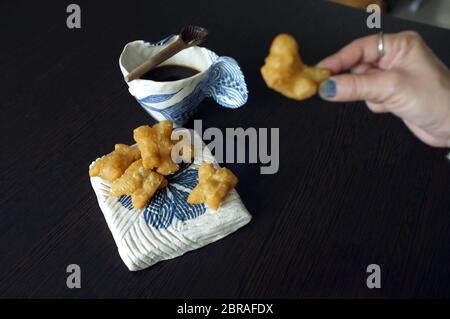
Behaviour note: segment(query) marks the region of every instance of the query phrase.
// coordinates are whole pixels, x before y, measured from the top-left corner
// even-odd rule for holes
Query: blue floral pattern
[[[190,192],[195,186],[198,180],[198,166],[193,164],[180,163],[180,169],[173,175],[167,177],[168,182],[168,186],[157,191],[153,197],[142,211],[144,217],[147,224],[156,228],[160,228],[167,229],[172,223],[174,218],[184,221],[195,218],[205,213],[206,209],[204,204],[193,205],[187,203],[187,198]],[[117,200],[122,206],[130,210],[134,210],[130,196],[121,196]]]
[[[165,94],[157,94],[148,96],[140,100],[139,101],[140,104],[155,103],[159,103],[164,102],[170,99],[182,90],[183,88],[177,91],[177,92]]]

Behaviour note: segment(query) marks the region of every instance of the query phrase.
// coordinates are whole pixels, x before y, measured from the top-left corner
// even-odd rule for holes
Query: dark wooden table
[[[70,31],[66,26],[66,0],[57,3],[8,1],[0,3],[1,21],[0,79],[2,91],[0,125],[0,297],[92,297],[149,298],[172,297],[281,297],[304,298],[355,297],[362,298],[397,297],[450,297],[450,163],[445,157],[448,150],[431,148],[418,141],[395,116],[371,114],[363,103],[333,104],[314,98],[300,103],[285,98],[266,88],[259,71],[272,38],[281,31],[291,33],[299,40],[303,59],[312,64],[357,37],[373,33],[365,27],[366,12],[317,1],[258,1],[253,4],[246,1],[122,1],[120,5],[112,2],[80,1],[83,28]],[[259,175],[259,164],[228,164],[240,178],[238,190],[254,219],[249,225],[221,241],[140,272],[129,272],[121,260],[90,185],[87,171],[89,163],[99,155],[108,152],[116,142],[132,143],[131,129],[153,121],[129,94],[118,67],[118,57],[125,43],[136,39],[157,40],[176,31],[184,24],[205,25],[212,33],[206,45],[220,54],[235,57],[242,67],[250,92],[249,102],[242,109],[234,110],[222,109],[210,100],[205,100],[197,117],[203,119],[203,127],[280,127],[280,171],[274,175]],[[385,16],[382,21],[385,32],[417,29],[446,64],[450,64],[450,32]],[[382,271],[382,289],[366,288],[366,266],[373,263],[380,264]],[[66,265],[78,263],[82,271],[82,289],[66,288]]]

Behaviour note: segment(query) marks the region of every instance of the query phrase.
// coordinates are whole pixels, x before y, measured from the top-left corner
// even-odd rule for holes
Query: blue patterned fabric
[[[148,96],[138,101],[142,105],[158,103],[164,102],[170,99],[182,90],[183,89],[181,89],[176,92],[168,94],[156,94]]]
[[[142,211],[142,213],[148,225],[153,227],[167,229],[172,223],[174,218],[183,221],[195,218],[205,213],[206,209],[205,204],[192,205],[187,203],[187,198],[190,192],[195,186],[198,180],[198,166],[191,164],[181,163],[180,168],[173,176],[167,176],[168,186],[157,191],[153,197]],[[122,206],[130,210],[134,210],[130,196],[121,196],[117,200]]]

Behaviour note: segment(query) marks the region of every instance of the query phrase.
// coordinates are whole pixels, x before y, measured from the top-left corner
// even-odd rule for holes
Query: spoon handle
[[[177,39],[162,50],[131,71],[124,79],[127,82],[140,78],[143,75],[163,62],[187,47],[189,46],[179,37]]]

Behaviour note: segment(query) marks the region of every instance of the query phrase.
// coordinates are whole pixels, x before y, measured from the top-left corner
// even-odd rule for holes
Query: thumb
[[[359,74],[346,74],[335,76],[321,83],[319,90],[319,94],[324,100],[347,102],[352,101],[365,100],[374,103],[384,103],[392,90],[392,88],[387,80],[389,76],[386,72],[371,72],[373,73]]]

